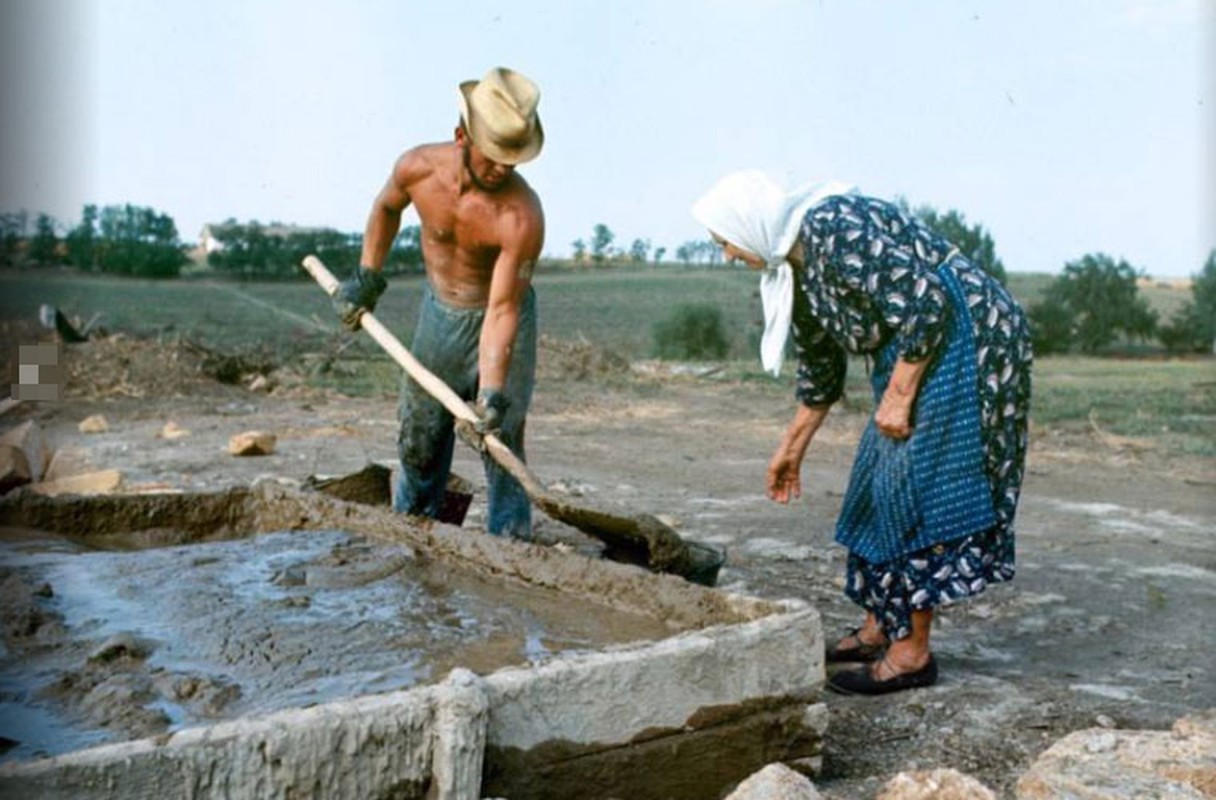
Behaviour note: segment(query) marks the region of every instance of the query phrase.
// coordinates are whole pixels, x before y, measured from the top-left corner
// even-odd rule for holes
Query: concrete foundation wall
[[[506,668],[485,678],[492,709],[488,741],[495,746],[526,750],[548,742],[609,746],[626,744],[642,730],[685,730],[699,710],[746,703],[764,698],[805,697],[823,683],[822,640],[818,613],[805,608],[740,625],[722,626],[676,636],[645,647],[612,649],[581,657],[561,658],[532,669]]]
[[[762,748],[770,761],[775,752],[790,760],[816,756],[827,716],[806,711],[822,682],[821,639],[818,613],[804,608],[741,625],[723,626],[646,645],[554,660],[536,669],[508,668],[479,679],[460,669],[444,684],[181,731],[167,736],[93,748],[50,759],[0,766],[0,794],[6,797],[72,798],[421,798],[443,784],[433,797],[478,798],[484,746],[490,748],[489,787],[512,798],[559,796],[587,772],[619,776],[621,784],[659,767],[675,778],[698,762],[715,763],[713,772],[689,770],[719,787],[758,768],[735,735],[705,736],[704,732],[747,730],[756,743],[777,736],[779,746]],[[689,765],[676,758],[681,738],[699,738]],[[644,746],[662,739],[661,749]]]
[[[219,508],[184,499],[204,530],[217,518],[236,531],[336,528],[406,541],[431,556],[459,561],[482,574],[551,587],[666,620],[674,629],[669,639],[554,658],[538,666],[503,668],[481,678],[458,668],[442,684],[233,721],[142,740],[93,748],[39,761],[0,765],[0,797],[91,798],[445,798],[474,800],[484,793],[513,799],[583,796],[658,797],[710,797],[772,761],[815,763],[828,717],[818,698],[824,680],[823,639],[818,612],[801,603],[763,601],[694,586],[676,578],[451,528],[403,526],[401,516],[274,488],[232,497]],[[144,521],[149,529],[170,521],[183,502],[164,497],[150,507],[176,509],[163,520],[143,509],[109,502],[118,518]],[[29,506],[22,522],[78,517],[74,506]]]
[[[432,722],[443,687],[426,688],[335,703],[184,730],[169,735],[88,749],[49,759],[0,766],[0,796],[16,798],[60,798],[64,800],[168,798],[370,798],[383,797],[422,798],[431,779]]]
[[[635,800],[718,797],[733,784],[770,762],[783,761],[817,769],[827,722],[826,706],[817,702],[824,678],[822,634],[819,613],[792,603],[789,611],[747,623],[721,626],[676,636],[643,648],[604,651],[580,658],[560,659],[530,670],[502,669],[484,679],[491,704],[483,788],[484,794],[521,800],[528,798],[619,797]]]

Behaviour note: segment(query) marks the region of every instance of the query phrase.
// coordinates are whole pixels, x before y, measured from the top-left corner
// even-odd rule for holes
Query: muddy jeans
[[[406,374],[400,388],[398,450],[401,466],[394,493],[394,510],[434,518],[440,510],[451,466],[455,437],[453,416]],[[480,333],[485,310],[453,308],[438,301],[429,286],[425,290],[411,348],[412,354],[465,400],[474,400],[478,390],[478,362]],[[529,288],[520,308],[519,323],[504,391],[509,402],[498,437],[523,461],[524,457],[524,429],[535,381],[536,353],[536,314],[534,289]],[[488,457],[483,455],[488,489],[488,533],[527,540],[531,538],[531,508],[529,498],[517,481]]]

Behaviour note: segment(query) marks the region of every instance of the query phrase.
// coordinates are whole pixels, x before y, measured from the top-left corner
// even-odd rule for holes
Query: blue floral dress
[[[1025,467],[1032,354],[1024,311],[1000,283],[958,253],[952,244],[890,202],[859,196],[835,196],[809,209],[799,230],[806,268],[797,269],[792,338],[797,361],[796,397],[806,405],[833,404],[843,393],[847,353],[865,355],[881,362],[935,360],[923,378],[913,422],[943,356],[963,346],[974,361],[973,384],[945,405],[947,418],[967,412],[978,420],[976,464],[986,481],[991,506],[983,530],[908,530],[907,542],[921,545],[879,556],[850,544],[845,594],[878,618],[888,636],[897,640],[910,634],[910,614],[980,593],[988,584],[1011,579],[1014,574],[1014,519]],[[849,526],[862,517],[849,505],[856,492],[849,492],[836,538],[850,543]],[[922,471],[911,471],[914,497],[930,494],[937,482]],[[867,455],[867,442],[882,438],[864,435],[857,462]],[[946,435],[943,447],[954,447],[955,438]],[[967,342],[959,342],[960,325]],[[915,519],[939,519],[921,514]]]

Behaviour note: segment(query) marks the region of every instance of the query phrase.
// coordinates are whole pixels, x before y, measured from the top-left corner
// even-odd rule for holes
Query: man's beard
[[[462,148],[463,154],[463,163],[467,173],[475,186],[482,191],[490,193],[496,192],[501,189],[506,182],[505,178],[496,184],[488,184],[482,181],[472,168],[469,147]]]

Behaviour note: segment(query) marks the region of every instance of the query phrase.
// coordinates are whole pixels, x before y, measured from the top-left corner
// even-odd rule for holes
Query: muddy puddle
[[[442,562],[417,558],[410,548],[337,531],[264,533],[251,538],[152,549],[100,550],[55,534],[0,531],[0,607],[4,623],[0,660],[0,761],[21,760],[243,716],[408,688],[439,680],[458,664],[484,674],[503,666],[533,663],[559,652],[599,649],[609,644],[662,638],[671,632],[659,620],[626,614],[556,592],[500,583],[466,574]]]

